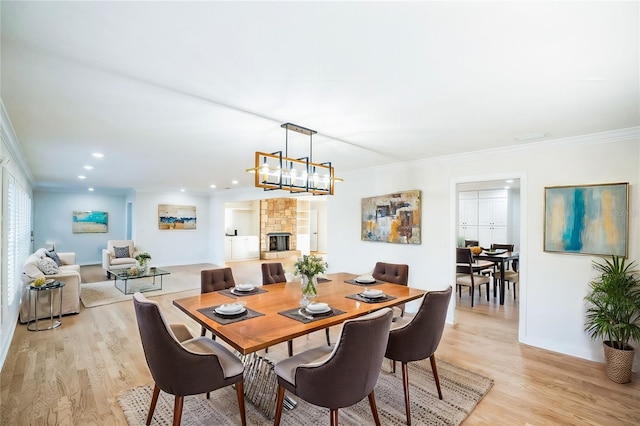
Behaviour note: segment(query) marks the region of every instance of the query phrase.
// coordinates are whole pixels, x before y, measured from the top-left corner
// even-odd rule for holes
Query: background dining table
[[[500,305],[504,305],[505,296],[504,273],[506,268],[506,264],[510,261],[514,260],[519,259],[519,252],[504,251],[500,252],[493,253],[487,252],[486,250],[481,253],[473,256],[478,260],[488,260],[494,263],[499,266],[500,270],[499,298]]]
[[[217,336],[244,355],[329,327],[341,324],[345,320],[358,317],[379,309],[405,303],[420,298],[425,291],[401,285],[383,282],[365,286],[349,284],[344,281],[354,279],[357,275],[348,273],[327,274],[329,281],[318,283],[318,295],[315,301],[327,303],[334,310],[343,312],[336,315],[319,316],[307,323],[293,319],[281,313],[297,308],[302,297],[300,281],[268,285],[258,288],[265,291],[237,298],[246,303],[247,309],[262,315],[226,324],[221,324],[203,313],[220,305],[234,302],[235,297],[231,294],[212,292],[174,300],[173,304],[191,318],[213,332]],[[362,292],[366,288],[376,288],[391,296],[387,300],[368,303],[352,297]]]

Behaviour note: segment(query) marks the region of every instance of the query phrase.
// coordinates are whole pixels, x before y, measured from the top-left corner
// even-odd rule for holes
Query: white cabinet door
[[[490,248],[492,244],[496,243],[501,244],[507,244],[507,228],[502,226],[478,226],[478,237],[480,245],[485,248]]]
[[[507,222],[507,198],[497,198],[495,199],[482,199],[478,200],[478,225],[491,225],[506,226]]]
[[[233,241],[232,250],[232,260],[241,260],[246,258],[246,251],[247,253],[246,244],[246,239],[243,237],[235,237]]]
[[[478,238],[478,226],[459,226],[458,236],[459,240],[477,240]]]
[[[232,255],[233,239],[230,237],[225,237],[225,261],[232,260],[233,253]]]
[[[258,236],[249,236],[245,238],[246,244],[246,259],[257,259],[260,257],[259,246],[259,240]]]
[[[478,199],[460,199],[459,204],[459,225],[474,225],[478,224]]]

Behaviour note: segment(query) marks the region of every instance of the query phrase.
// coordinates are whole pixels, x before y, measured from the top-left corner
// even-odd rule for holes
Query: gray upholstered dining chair
[[[173,425],[179,425],[181,421],[184,396],[206,393],[227,386],[235,385],[242,425],[246,425],[243,379],[244,366],[240,360],[225,348],[210,338],[204,337],[192,338],[188,329],[182,324],[168,324],[160,310],[158,303],[147,299],[139,292],[134,294],[134,307],[143,348],[148,366],[155,383],[146,423],[148,426],[152,419],[160,390],[175,396]]]
[[[397,264],[381,262],[377,262],[372,273],[372,275],[375,279],[396,284],[407,286],[408,284],[408,280],[409,266],[405,264]],[[395,307],[400,310],[400,317],[404,317],[405,305],[402,304]]]
[[[491,250],[506,250],[509,252],[514,252],[514,244],[505,244],[491,243]],[[498,283],[499,279],[500,273],[497,274],[498,278],[497,280],[495,279],[496,275],[497,269],[494,265],[493,273],[494,279],[494,297],[496,297],[497,287],[496,283]],[[513,268],[510,261],[505,264],[505,269],[509,270]],[[507,288],[509,288],[509,280],[504,279],[507,281]]]
[[[378,378],[387,344],[392,317],[392,309],[385,308],[359,318],[345,321],[342,328],[340,337],[334,348],[322,346],[301,353],[277,363],[275,367],[278,383],[278,388],[274,426],[279,425],[282,414],[285,389],[312,404],[330,409],[330,422],[332,426],[338,424],[338,409],[353,405],[368,396],[375,424],[380,425],[374,394],[374,387]]]
[[[205,270],[201,270],[201,294],[227,289],[235,287],[235,282],[231,268],[226,267],[224,268],[220,268]],[[207,330],[205,326],[201,326],[201,336],[205,336]],[[212,330],[212,338],[215,339],[215,335]]]
[[[453,288],[449,287],[445,290],[427,292],[422,298],[420,307],[414,317],[410,319],[402,318],[393,323],[388,340],[385,357],[392,360],[395,373],[395,361],[400,361],[402,365],[402,371],[407,425],[411,425],[411,416],[409,390],[408,362],[429,358],[437,389],[439,398],[442,399],[442,393],[436,363],[435,352],[442,337],[448,307]]]
[[[460,298],[462,295],[462,287],[468,287],[471,298],[471,307],[474,307],[474,297],[475,287],[478,286],[479,295],[481,298],[481,286],[486,285],[487,301],[489,301],[489,284],[491,280],[489,276],[473,273],[473,260],[471,250],[468,248],[456,248],[456,284]]]

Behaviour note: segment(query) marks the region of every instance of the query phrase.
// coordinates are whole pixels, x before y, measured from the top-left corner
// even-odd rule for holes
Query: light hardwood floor
[[[458,323],[446,327],[437,357],[495,379],[495,385],[466,420],[464,425],[640,425],[640,375],[634,374],[632,383],[621,385],[609,381],[605,376],[603,365],[517,343],[517,304],[508,292],[505,306],[481,298],[473,309],[469,308],[469,297],[464,294],[457,309]],[[125,419],[116,401],[116,395],[120,392],[152,381],[144,358],[131,301],[82,310],[80,314],[63,317],[63,326],[52,331],[28,332],[24,325],[18,325],[5,363],[0,376],[0,425],[125,425]],[[201,328],[172,305],[172,299],[198,294],[198,289],[156,298],[170,322],[184,322],[196,336]],[[260,276],[259,262],[236,262],[231,264],[237,281],[258,281]],[[323,344],[324,333],[313,333],[307,337],[295,339],[295,352],[310,346]],[[83,281],[105,280],[99,267],[82,267]],[[200,270],[213,265],[194,265],[168,268],[175,272],[182,270]],[[286,344],[270,350],[271,355],[286,356]],[[333,327],[332,333],[335,340],[339,328]]]

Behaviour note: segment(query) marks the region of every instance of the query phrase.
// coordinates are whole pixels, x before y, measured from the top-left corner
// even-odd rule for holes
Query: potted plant
[[[300,304],[305,306],[309,303],[309,299],[317,296],[317,276],[325,272],[327,265],[322,257],[313,255],[303,255],[303,257],[298,259],[294,266],[295,268],[295,274],[302,276],[302,290],[303,298]]]
[[[148,273],[150,268],[150,264],[151,256],[150,254],[146,252],[141,252],[143,253],[140,253],[135,257],[139,264],[142,269],[144,269],[145,273]]]
[[[599,277],[590,282],[590,291],[585,298],[588,303],[586,314],[585,329],[593,339],[604,338],[603,344],[605,355],[607,376],[616,383],[628,383],[631,379],[632,367],[636,349],[630,345],[630,340],[640,341],[640,280],[633,269],[635,262],[627,263],[624,257],[613,255],[611,261],[604,259],[604,263],[593,262],[594,269],[600,273]]]

